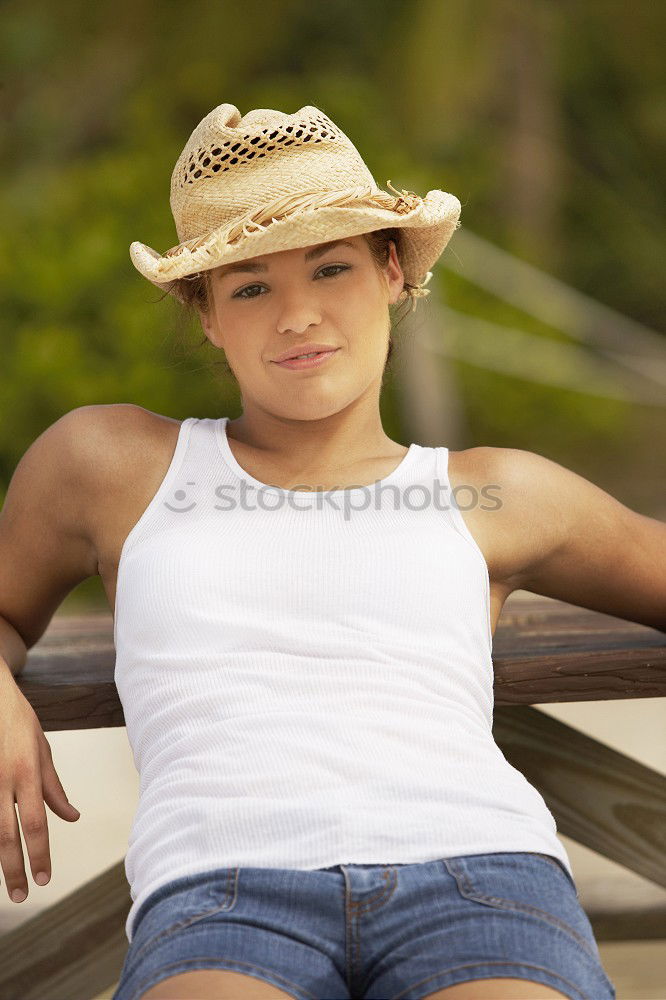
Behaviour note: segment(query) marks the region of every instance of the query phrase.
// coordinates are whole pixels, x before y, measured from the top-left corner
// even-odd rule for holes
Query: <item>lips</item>
[[[316,343],[307,343],[290,349],[284,352],[273,360],[278,364],[301,355],[314,353],[319,354],[334,351],[339,349],[331,345]]]
[[[327,364],[338,352],[338,348],[326,351],[316,352],[311,356],[303,358],[292,357],[278,363],[281,368],[297,371],[318,368]]]

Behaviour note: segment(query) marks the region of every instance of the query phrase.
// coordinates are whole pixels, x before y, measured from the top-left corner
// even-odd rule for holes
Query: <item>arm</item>
[[[521,589],[645,625],[666,633],[666,523],[635,512],[589,481],[553,461],[534,453],[517,449],[485,448],[486,474],[501,486],[503,509],[497,521],[504,578],[516,589]]]
[[[90,482],[95,463],[93,445],[89,429],[92,407],[82,407],[66,414],[43,432],[26,451],[14,471],[0,516],[0,656],[16,675],[26,663],[21,644],[28,650],[43,635],[55,611],[65,597],[78,583],[97,573],[97,558],[91,531]]]
[[[53,762],[51,748],[33,709],[13,679],[25,664],[27,649],[38,641],[63,598],[78,583],[97,572],[97,560],[89,525],[91,475],[95,469],[95,443],[89,432],[89,418],[96,407],[84,407],[66,414],[43,432],[23,456],[15,469],[0,516],[0,694],[2,738],[0,742],[0,798],[4,812],[0,862],[9,898],[18,889],[20,902],[29,892],[25,861],[27,856],[33,879],[43,872],[50,878],[51,864],[46,805],[59,817],[74,823],[80,814],[69,802]],[[22,827],[25,853],[19,832]]]
[[[0,617],[0,674],[6,675],[8,669],[12,676],[16,676],[24,667],[27,659],[27,649],[22,639],[14,627],[9,624],[4,618]]]

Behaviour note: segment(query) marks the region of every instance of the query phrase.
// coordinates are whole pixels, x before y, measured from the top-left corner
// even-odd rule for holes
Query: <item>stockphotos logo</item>
[[[452,490],[448,484],[434,478],[432,491],[425,484],[412,484],[404,488],[391,484],[376,483],[371,486],[334,487],[320,490],[316,487],[297,485],[291,490],[269,485],[258,487],[243,480],[236,484],[221,484],[211,490],[208,496],[200,496],[196,482],[189,481],[173,492],[173,502],[164,501],[164,506],[174,513],[185,514],[207,504],[210,508],[224,512],[236,510],[271,512],[279,510],[286,506],[296,511],[323,509],[327,504],[334,510],[343,511],[345,520],[349,520],[353,513],[365,511],[369,509],[380,510],[390,503],[391,509],[418,512],[431,508],[438,510],[448,510],[454,507],[463,512],[478,508],[488,512],[502,508],[502,500],[490,491],[502,489],[499,484],[486,484],[480,490],[471,485],[460,484]]]

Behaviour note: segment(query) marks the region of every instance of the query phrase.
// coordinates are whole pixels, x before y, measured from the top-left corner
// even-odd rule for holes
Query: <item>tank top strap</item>
[[[484,555],[460,510],[470,509],[472,505],[479,501],[475,489],[471,484],[461,484],[454,486],[450,479],[449,468],[450,451],[448,447],[442,446],[435,449],[436,454],[437,476],[440,483],[444,502],[447,508],[447,516],[450,524],[470,546],[477,556],[482,566],[484,575],[486,620],[488,644],[491,650],[493,643],[490,602],[490,581],[488,565]]]

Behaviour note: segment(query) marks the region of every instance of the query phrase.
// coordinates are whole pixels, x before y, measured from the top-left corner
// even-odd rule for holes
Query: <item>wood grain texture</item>
[[[547,598],[516,592],[507,599],[495,634],[493,648],[495,705],[525,705],[666,696],[666,635],[653,628],[584,609]],[[45,732],[51,731],[124,726],[124,717],[114,680],[115,652],[113,641],[113,620],[110,612],[84,615],[56,615],[41,640],[29,651],[27,663],[15,681],[34,708]]]

